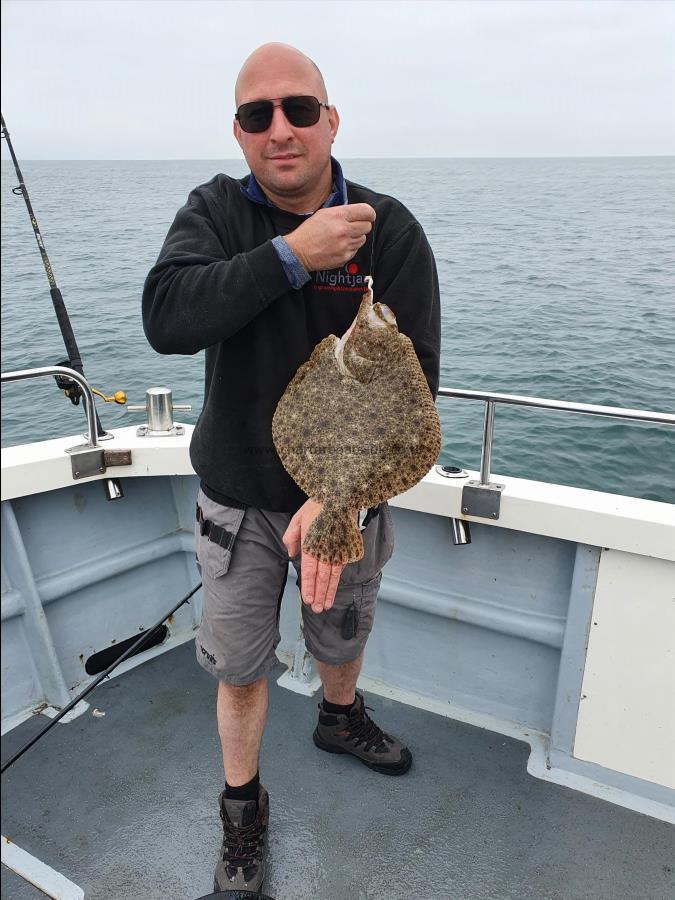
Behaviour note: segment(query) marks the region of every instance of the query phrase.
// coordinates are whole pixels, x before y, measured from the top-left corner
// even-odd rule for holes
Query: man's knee
[[[244,709],[250,706],[251,700],[259,696],[267,687],[267,677],[263,676],[250,683],[241,685],[235,685],[219,680],[219,700],[225,703],[229,706],[237,710]]]

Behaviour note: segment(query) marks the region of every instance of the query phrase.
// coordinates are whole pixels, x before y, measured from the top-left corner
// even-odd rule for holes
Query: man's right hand
[[[367,234],[371,231],[376,215],[375,210],[367,203],[359,203],[319,209],[299,227],[283,237],[308,272],[338,268],[348,262],[365,243]]]

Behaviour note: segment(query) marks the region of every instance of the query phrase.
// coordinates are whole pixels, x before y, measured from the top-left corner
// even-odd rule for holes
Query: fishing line
[[[84,376],[83,364],[66,307],[60,290],[57,285],[25,183],[5,122],[4,117],[0,113],[1,127],[1,136],[6,140],[19,183],[18,187],[12,188],[12,193],[24,198],[50,288],[51,297],[59,326],[69,359],[57,364],[66,365]],[[80,404],[81,389],[70,380],[57,381],[58,388],[63,390],[74,405]],[[106,433],[101,425],[98,415],[95,409],[98,436],[103,437]]]
[[[1,775],[12,765],[85,697],[90,693],[122,662],[148,642],[169,617],[188,601],[197,591],[202,586],[201,582],[186,595],[150,629],[142,634],[137,640],[106,669],[102,672],[79,694],[74,698],[51,720],[0,768]]]

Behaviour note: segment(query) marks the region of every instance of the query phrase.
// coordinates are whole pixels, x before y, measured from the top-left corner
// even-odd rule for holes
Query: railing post
[[[68,367],[56,366],[48,366],[33,369],[8,372],[0,375],[1,383],[46,376],[59,376],[66,377],[78,384],[82,391],[88,430],[87,439],[87,447],[91,449],[99,448],[99,438],[96,422],[96,414],[94,397],[88,382],[82,374]],[[105,432],[100,437],[110,437]]]
[[[98,435],[95,403],[93,393],[85,377],[77,371],[67,367],[49,366],[0,374],[1,383],[46,376],[60,376],[65,377],[78,384],[82,391],[88,427],[87,444],[66,448],[64,452],[70,455],[71,467],[73,478],[77,480],[106,473],[106,458],[105,453],[98,440],[113,438],[113,434],[105,433]],[[107,499],[113,499],[121,495],[115,489]],[[120,464],[130,464],[130,454],[127,454],[129,461]]]
[[[480,482],[481,486],[490,484],[490,477],[492,446],[494,425],[495,407],[495,403],[491,400],[487,400],[485,404],[485,416],[481,451]]]
[[[490,397],[485,397],[485,415],[481,453],[480,480],[469,480],[465,485],[462,492],[461,510],[464,515],[468,515],[495,520],[499,519],[501,495],[505,485],[490,482],[490,474],[495,408],[495,400]]]

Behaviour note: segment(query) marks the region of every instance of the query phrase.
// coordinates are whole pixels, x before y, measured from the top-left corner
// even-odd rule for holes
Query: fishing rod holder
[[[451,517],[450,520],[452,544],[455,546],[463,546],[471,543],[471,537],[470,524],[467,520]],[[436,465],[435,470],[437,474],[443,477],[451,479],[461,479],[468,478],[468,472],[460,467],[449,465]]]
[[[181,425],[174,424],[173,417],[174,410],[185,411],[190,411],[193,406],[184,404],[178,405],[173,405],[172,398],[172,391],[165,387],[153,387],[146,391],[146,405],[130,405],[126,407],[129,412],[146,412],[148,421],[137,429],[137,437],[161,437],[180,436],[185,433],[185,428]]]

